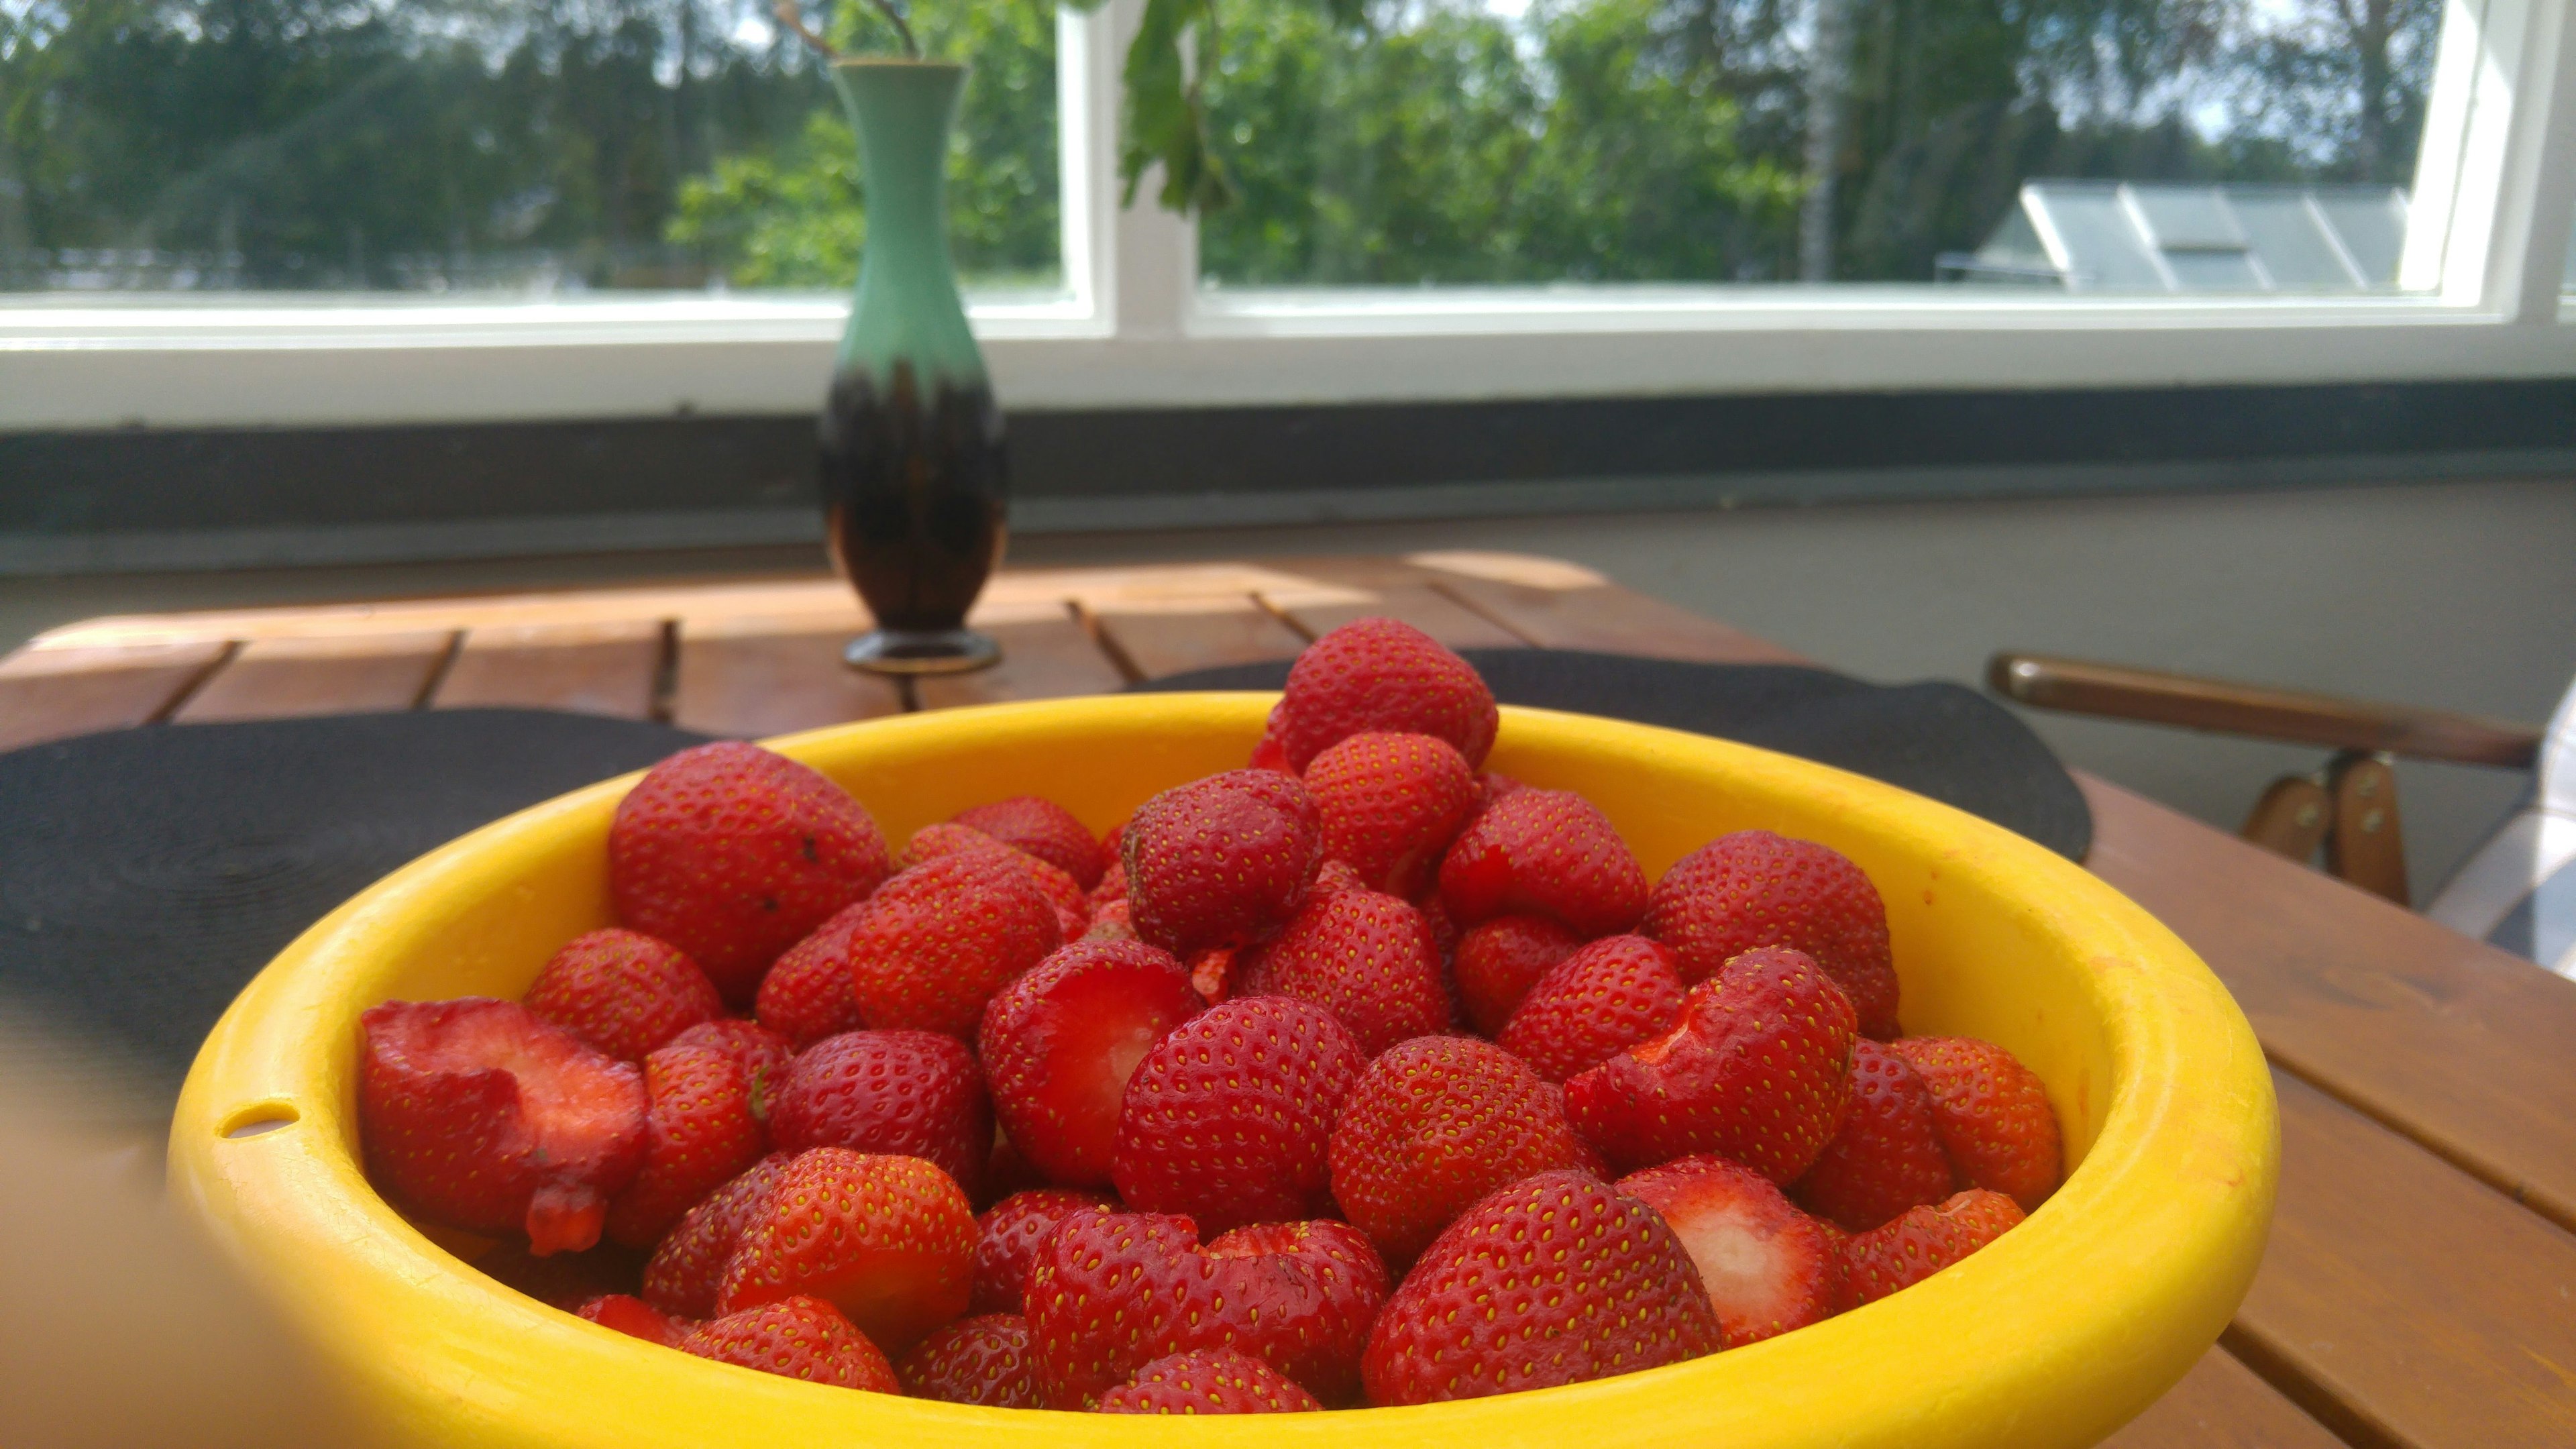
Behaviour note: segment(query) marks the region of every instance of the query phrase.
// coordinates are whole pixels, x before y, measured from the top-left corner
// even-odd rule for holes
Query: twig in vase
[[[805,24],[794,0],[778,0],[773,12],[778,20],[828,61],[837,62],[842,58],[840,52],[825,39]],[[871,0],[872,4],[895,29],[909,58],[920,59],[922,53],[912,30],[892,0]]]

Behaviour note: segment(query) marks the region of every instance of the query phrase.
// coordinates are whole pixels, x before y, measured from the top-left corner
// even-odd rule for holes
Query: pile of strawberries
[[[1409,626],[1371,618],[1322,637],[1299,658],[1250,767],[1182,784],[1146,801],[1103,842],[1057,804],[1019,796],[920,830],[895,857],[861,803],[809,768],[744,743],[700,746],[649,771],[618,809],[607,849],[620,928],[580,936],[549,961],[523,1001],[385,1002],[364,1014],[361,1132],[372,1180],[418,1220],[505,1240],[481,1261],[603,1325],[700,1356],[829,1384],[987,1405],[1135,1412],[1238,1412],[1426,1402],[1538,1388],[1656,1367],[1790,1331],[1919,1282],[2007,1231],[2058,1185],[2061,1144],[2038,1079],[2000,1047],[1965,1038],[1902,1038],[1884,904],[1860,868],[1827,847],[1756,830],[1717,837],[1650,882],[1613,825],[1585,798],[1479,771],[1498,727],[1493,697],[1468,664]]]

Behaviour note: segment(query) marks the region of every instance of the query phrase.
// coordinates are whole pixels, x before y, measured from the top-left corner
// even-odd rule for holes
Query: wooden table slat
[[[226,641],[209,639],[145,644],[18,651],[0,662],[0,750],[83,733],[135,726],[161,718],[178,698],[224,657],[230,647]]]
[[[1188,670],[1294,656],[1307,641],[1248,594],[1174,600],[1157,604],[1129,603],[1091,612],[1092,624],[1142,679],[1151,679]]]
[[[1032,699],[1056,698],[1115,692],[1128,680],[1066,603],[1050,607],[981,611],[969,621],[995,638],[1003,652],[999,665],[965,676],[924,676],[915,681],[916,700],[924,710]]]
[[[2101,1444],[2101,1449],[2344,1449],[2342,1441],[2225,1350],[2213,1346],[2172,1390]]]
[[[349,712],[402,711],[418,706],[457,641],[454,633],[444,630],[417,630],[373,635],[255,639],[247,643],[183,703],[172,718],[182,723],[267,719]]]
[[[650,716],[663,661],[664,629],[659,620],[474,627],[466,633],[430,704],[435,708],[510,707],[545,708],[634,719]]]
[[[1809,661],[1747,633],[1696,614],[1612,586],[1551,590],[1481,578],[1458,577],[1441,580],[1439,589],[1522,638],[1542,647],[1589,650],[1721,663],[1805,663]]]
[[[905,705],[898,687],[888,680],[849,669],[840,656],[849,639],[865,625],[852,609],[853,618],[798,616],[736,620],[713,625],[678,624],[670,719],[679,727],[721,735],[757,737],[903,712]]]
[[[1366,600],[1352,601],[1288,591],[1264,595],[1264,602],[1310,639],[1361,617],[1385,616],[1413,625],[1452,649],[1522,646],[1530,642],[1426,582],[1392,585],[1371,591]]]

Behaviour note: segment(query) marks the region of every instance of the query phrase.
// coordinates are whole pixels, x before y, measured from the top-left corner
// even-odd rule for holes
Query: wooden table
[[[2170,1395],[2111,1441],[2118,1446],[2565,1446],[2576,1436],[2576,985],[2097,780],[2080,777],[2097,819],[2092,869],[2161,917],[2208,959],[2250,1017],[2276,1070],[2285,1164],[2273,1237],[2254,1288],[2224,1339]],[[0,747],[149,721],[238,719],[355,710],[527,705],[666,719],[694,730],[752,736],[917,709],[1095,692],[1184,668],[1284,656],[1333,625],[1373,612],[1405,618],[1452,645],[1584,647],[1707,661],[1786,661],[1786,651],[1556,561],[1486,553],[1010,573],[994,581],[975,622],[1003,640],[1006,662],[987,673],[901,686],[846,671],[837,654],[863,618],[837,581],[802,579],[104,619],[64,627],[0,661]]]

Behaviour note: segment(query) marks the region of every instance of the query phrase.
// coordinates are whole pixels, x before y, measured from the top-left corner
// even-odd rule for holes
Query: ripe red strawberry
[[[608,840],[611,887],[618,915],[627,926],[671,943],[697,963],[729,1002],[748,1004],[767,964],[831,915],[872,892],[889,873],[887,844],[870,815],[840,787],[802,764],[745,742],[717,742],[681,751],[649,769],[616,810]]]
[[[923,1158],[947,1173],[970,1197],[979,1189],[993,1143],[993,1116],[982,1077],[971,1054],[956,1038],[931,1031],[857,1031],[826,1039],[798,1056],[776,1090],[769,1126],[778,1149],[793,1153],[820,1146]]]
[[[1064,939],[1077,938],[1088,925],[1091,904],[1085,889],[1074,877],[1047,860],[1018,849],[960,822],[929,825],[916,832],[897,862],[904,870],[942,856],[978,852],[996,855],[1025,873],[1055,909]]]
[[[1498,915],[1464,931],[1456,946],[1453,972],[1464,1015],[1476,1031],[1489,1037],[1498,1036],[1535,982],[1582,945],[1581,938],[1558,922],[1536,916]]]
[[[1479,802],[1477,808],[1479,814],[1506,795],[1528,787],[1522,781],[1495,771],[1482,771],[1476,777],[1479,793]]]
[[[1247,761],[1246,768],[1271,771],[1293,775],[1297,773],[1289,764],[1285,749],[1278,739],[1275,711]]]
[[[1498,1038],[1499,1045],[1528,1062],[1544,1079],[1560,1083],[1643,1041],[1664,1033],[1678,1016],[1685,995],[1671,950],[1639,935],[1619,935],[1596,940],[1569,956],[1532,987]]]
[[[1117,846],[1111,845],[1109,862],[1099,881],[1087,895],[1095,911],[1110,901],[1124,901],[1127,896],[1127,883],[1123,861],[1116,853]],[[1124,821],[1119,832],[1123,833]]]
[[[1801,1176],[1837,1132],[1849,1101],[1848,1066],[1855,1025],[1849,1000],[1802,952],[1769,947],[1741,955],[1688,993],[1672,1030],[1571,1079],[1565,1086],[1569,1114],[1577,1128],[1618,1170],[1630,1171],[1698,1152],[1730,1157],[1782,1185]]]
[[[1260,1359],[1325,1402],[1345,1401],[1357,1389],[1360,1352],[1373,1318],[1387,1298],[1387,1274],[1363,1235],[1344,1222],[1265,1223],[1200,1244],[1196,1227],[1185,1217],[1097,1212],[1073,1215],[1041,1244],[1030,1268],[1026,1300],[1043,1395],[1051,1408],[1085,1408],[1154,1359],[1176,1352],[1225,1346]]]
[[[884,1352],[830,1303],[806,1296],[791,1296],[726,1315],[687,1332],[674,1346],[695,1356],[810,1382],[890,1394],[900,1392],[900,1386]]]
[[[1097,885],[1110,860],[1108,854],[1082,823],[1062,806],[1040,797],[1023,795],[972,807],[957,814],[953,820],[1050,864],[1067,873],[1086,891]]]
[[[536,1013],[567,1028],[596,1049],[624,1060],[638,1061],[684,1029],[721,1016],[722,1003],[707,976],[677,948],[640,933],[613,928],[586,933],[563,946],[540,971],[523,1000]]]
[[[910,1351],[896,1368],[905,1392],[915,1397],[998,1408],[1040,1408],[1028,1322],[1016,1313],[992,1313],[962,1319],[932,1333]]]
[[[676,1318],[707,1319],[716,1315],[722,1276],[750,1219],[765,1209],[768,1196],[793,1156],[772,1152],[689,1210],[662,1240],[645,1268],[640,1296],[651,1306]]]
[[[1336,1113],[1368,1060],[1358,1043],[1328,1010],[1292,998],[1264,997],[1223,1002],[1174,1028],[1149,1050],[1129,1080],[1113,1149],[1112,1178],[1123,1201],[1143,1213],[1188,1213],[1210,1232],[1246,1223],[1312,1218],[1329,1210],[1327,1147]]]
[[[694,1323],[676,1322],[637,1298],[622,1293],[592,1298],[577,1309],[577,1316],[618,1332],[664,1346],[672,1346],[678,1338],[696,1327]]]
[[[1851,1232],[1867,1231],[1892,1219],[1911,1207],[1938,1203],[1954,1191],[1953,1172],[1935,1129],[1931,1096],[1920,1077],[1893,1046],[1863,1039],[1853,1043],[1851,1104],[1841,1129],[1794,1189],[1805,1207]]]
[[[738,1246],[725,1267],[718,1303],[728,1313],[803,1294],[834,1304],[874,1342],[901,1354],[934,1328],[963,1314],[970,1300],[976,1228],[966,1197],[948,1175],[917,1157],[862,1154],[838,1147],[816,1147],[791,1158],[760,1205],[746,1217]]]
[[[1313,797],[1295,777],[1264,771],[1237,771],[1211,776],[1165,791],[1144,803],[1130,820],[1122,842],[1131,918],[1139,937],[1188,961],[1205,949],[1249,944],[1276,932],[1300,906],[1321,861],[1320,815]]]
[[[1738,954],[1760,947],[1783,946],[1806,953],[1851,997],[1864,1035],[1880,1040],[1897,1036],[1898,982],[1893,968],[1884,902],[1866,874],[1846,857],[1822,845],[1755,829],[1719,837],[1677,862],[1653,888],[1644,930],[1681,953],[1684,980],[1696,984]]]
[[[1072,1215],[1091,1210],[1117,1210],[1116,1200],[1108,1194],[1070,1189],[1044,1188],[1013,1193],[979,1216],[971,1311],[981,1314],[1022,1313],[1028,1267],[1039,1245]]]
[[[670,1040],[669,1046],[710,1046],[729,1053],[742,1064],[751,1087],[755,1115],[766,1121],[774,1088],[797,1051],[793,1039],[751,1020],[719,1019],[688,1028]]]
[[[1200,1009],[1201,1003],[1180,963],[1166,952],[1137,941],[1082,940],[1062,948],[997,993],[985,1007],[976,1043],[997,1112],[1013,1143],[1053,1182],[1070,1186],[1104,1186],[1110,1182],[1112,1153],[1127,1081],[1153,1044]]]
[[[1918,1073],[1930,1096],[1932,1124],[1960,1182],[2005,1194],[2027,1211],[2034,1210],[2054,1191],[2062,1177],[2062,1147],[2058,1125],[2039,1078],[2001,1046],[1970,1037],[1923,1037],[1891,1043],[1890,1048]]]
[[[1657,1367],[1717,1351],[1722,1333],[1692,1261],[1677,1237],[1652,1208],[1583,1172],[1555,1171],[1524,1178],[1473,1204],[1431,1244],[1376,1320],[1365,1351],[1364,1374],[1370,1403],[1385,1405],[1437,1402],[1567,1384]]]
[[[1055,910],[1021,870],[993,855],[969,853],[936,858],[892,879],[866,902],[847,939],[850,980],[860,1016],[873,1028],[937,1031],[970,1038],[990,997],[1062,943]]]
[[[644,1148],[647,1099],[642,1069],[595,1051],[570,1032],[513,1001],[464,998],[430,1003],[384,1002],[363,1012],[359,1085],[360,1133],[370,1177],[391,1196],[430,1221],[492,1236],[524,1231],[537,1255],[588,1249],[598,1240],[609,1200],[633,1175]]]
[[[1535,1075],[1525,1063],[1489,1043],[1462,1037],[1422,1037],[1396,1045],[1368,1065],[1346,1099],[1330,1140],[1331,1192],[1350,1221],[1365,1231],[1388,1262],[1399,1267],[1413,1260],[1461,1211],[1497,1188],[1543,1170],[1598,1166],[1567,1120],[1561,1092]]]
[[[646,1057],[643,1064],[648,1100],[644,1146],[636,1174],[610,1202],[604,1229],[611,1240],[635,1248],[651,1248],[693,1206],[755,1163],[768,1150],[768,1135],[755,1112],[752,1084],[739,1058],[711,1046],[666,1046]]]
[[[1726,1159],[1703,1155],[1684,1158],[1620,1179],[1616,1188],[1648,1204],[1664,1218],[1693,1260],[1729,1346],[1738,1347],[1823,1320],[1836,1312],[1842,1270],[1836,1244],[1816,1221],[1793,1206],[1766,1177]]]
[[[1851,1236],[1842,1245],[1845,1308],[1870,1303],[1920,1281],[1972,1254],[2023,1220],[2024,1214],[2010,1197],[1991,1191],[1969,1188],[1934,1206],[1917,1206],[1878,1228]]]
[[[1331,630],[1303,650],[1291,669],[1268,726],[1291,769],[1303,771],[1318,754],[1339,741],[1365,731],[1411,732],[1433,736],[1454,746],[1470,766],[1481,765],[1494,740],[1499,716],[1492,694],[1472,666],[1422,631],[1392,619],[1370,616]]]
[[[1327,855],[1318,868],[1315,879],[1309,889],[1306,904],[1311,905],[1320,897],[1351,890],[1365,890],[1370,888],[1357,870],[1345,861]]]
[[[1464,829],[1439,868],[1439,890],[1454,919],[1468,927],[1500,914],[1538,915],[1555,919],[1586,939],[1631,930],[1643,915],[1648,895],[1644,873],[1623,839],[1595,806],[1572,792],[1525,788],[1506,795]]]
[[[768,968],[756,992],[754,1011],[761,1025],[789,1039],[798,1048],[866,1025],[854,993],[849,963],[852,937],[867,910],[864,900],[834,915],[786,951]]]
[[[1347,737],[1317,754],[1301,776],[1318,801],[1326,856],[1349,863],[1368,887],[1411,899],[1434,882],[1443,853],[1480,804],[1472,772],[1453,746],[1428,735],[1365,732]]]
[[[1275,939],[1239,952],[1229,983],[1233,997],[1286,996],[1311,1002],[1335,1013],[1370,1057],[1405,1039],[1441,1031],[1450,1024],[1450,1007],[1430,929],[1420,913],[1401,899],[1362,888],[1312,896]]]
[[[1048,1181],[1005,1134],[997,1130],[994,1148],[989,1157],[984,1176],[985,1201],[989,1205],[1015,1194],[1050,1187]]]
[[[1123,896],[1099,903],[1093,910],[1082,938],[1086,940],[1114,940],[1135,941],[1139,939],[1136,934],[1128,901]]]
[[[1310,1393],[1262,1361],[1231,1349],[1212,1349],[1170,1355],[1144,1365],[1133,1378],[1101,1395],[1097,1412],[1141,1414],[1219,1414],[1316,1411],[1323,1407]]]

